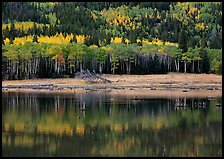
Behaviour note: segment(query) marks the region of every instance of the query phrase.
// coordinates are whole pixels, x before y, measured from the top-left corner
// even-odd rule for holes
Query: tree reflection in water
[[[112,96],[108,94],[96,94],[92,93],[67,95],[34,94],[24,93],[3,93],[2,100],[2,155],[5,156],[153,156],[222,156],[222,115],[220,109],[216,107],[216,103],[221,103],[221,97],[210,100],[206,98],[202,99],[197,98],[149,99],[137,99]],[[84,102],[85,104],[85,111],[80,111]]]

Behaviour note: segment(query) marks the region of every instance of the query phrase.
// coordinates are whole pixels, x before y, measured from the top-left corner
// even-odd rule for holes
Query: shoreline
[[[213,99],[217,97],[222,97],[222,90],[206,90],[200,89],[196,90],[176,89],[158,89],[154,90],[147,88],[134,88],[114,89],[104,89],[88,90],[81,88],[75,88],[77,89],[72,89],[50,90],[38,89],[40,90],[34,89],[13,89],[3,90],[2,93],[13,93],[34,94],[40,94],[55,95],[59,95],[72,96],[80,94],[87,94],[92,93],[100,95],[106,95],[104,94],[110,95],[117,98],[123,97],[127,98],[131,98],[135,100],[142,99],[142,98],[146,99],[155,98],[207,98],[212,100]]]
[[[205,96],[203,97],[212,96],[222,96],[222,75],[206,74],[194,74],[172,73],[167,74],[145,75],[115,75],[105,74],[101,75],[101,77],[111,82],[89,82],[83,79],[77,78],[69,78],[47,79],[37,79],[15,80],[10,80],[2,81],[2,92],[23,92],[50,93],[65,93],[70,94],[79,93],[96,92],[94,93],[102,92],[112,94],[118,94],[132,96],[171,96],[175,95],[176,96]]]

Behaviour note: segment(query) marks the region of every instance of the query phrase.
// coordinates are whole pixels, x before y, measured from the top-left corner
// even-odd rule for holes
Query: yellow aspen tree
[[[130,40],[126,38],[125,41],[126,44],[129,44],[130,42]]]
[[[85,36],[83,35],[76,35],[76,37],[77,43],[82,44],[84,44],[85,40]]]
[[[22,45],[27,42],[32,42],[33,40],[33,36],[24,36],[26,37],[15,38],[13,41],[14,44],[18,45],[22,44]]]
[[[7,38],[4,40],[4,44],[9,44],[10,42],[9,38]]]
[[[116,38],[111,38],[111,43],[117,43],[115,44],[122,43],[122,37],[114,37]]]

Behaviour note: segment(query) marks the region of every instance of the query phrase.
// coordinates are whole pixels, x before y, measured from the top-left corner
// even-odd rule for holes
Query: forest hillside
[[[163,74],[171,72],[198,73],[209,73],[222,74],[222,2],[2,2],[2,75],[3,79],[21,79],[42,78],[75,77],[77,73],[87,70],[94,73],[105,74]]]

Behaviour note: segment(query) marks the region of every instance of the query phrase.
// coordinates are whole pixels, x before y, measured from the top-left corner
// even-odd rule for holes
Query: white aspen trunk
[[[184,73],[186,73],[186,66],[187,62],[185,60],[184,62]]]
[[[177,63],[178,61],[177,66],[177,72],[179,72],[179,65],[180,63],[178,59]]]
[[[178,69],[177,66],[177,61],[175,60],[174,59],[175,65],[176,73]]]
[[[60,71],[60,64],[58,64],[57,67],[57,72],[59,75]]]
[[[99,73],[102,74],[102,64],[99,64]]]
[[[57,71],[57,59],[55,59],[55,69],[54,69],[56,73]]]
[[[80,63],[80,72],[82,73],[83,72],[82,63],[81,61]]]

